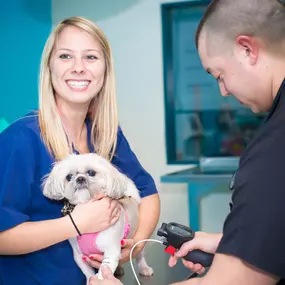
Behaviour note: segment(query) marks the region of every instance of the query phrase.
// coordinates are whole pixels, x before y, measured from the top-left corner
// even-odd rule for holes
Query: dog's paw
[[[149,266],[145,266],[141,268],[139,268],[139,274],[143,276],[152,276],[154,273],[153,269]]]

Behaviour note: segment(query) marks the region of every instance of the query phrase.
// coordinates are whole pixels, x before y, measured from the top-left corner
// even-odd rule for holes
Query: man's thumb
[[[198,245],[197,239],[193,239],[193,240],[187,242],[182,245],[180,249],[176,252],[176,256],[178,257],[182,257],[186,256],[189,252],[195,249],[198,249],[199,243]]]
[[[103,278],[109,280],[115,279],[115,278],[109,266],[107,265],[102,265],[102,268],[101,269]]]

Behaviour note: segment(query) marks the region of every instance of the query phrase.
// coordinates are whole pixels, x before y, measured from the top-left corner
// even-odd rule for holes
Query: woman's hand
[[[123,239],[121,242],[122,249],[121,254],[120,264],[122,264],[130,260],[130,253],[132,248],[136,242],[135,239]],[[132,253],[132,258],[134,258],[140,253],[143,248],[143,243],[139,243],[141,244],[136,245]]]
[[[124,264],[124,263],[129,261],[130,259],[130,252],[132,248],[135,243],[133,239],[125,239],[121,241],[122,248],[121,253],[120,264]],[[99,269],[103,260],[103,254],[93,254],[89,256],[83,256],[82,258],[86,263],[95,268]],[[136,257],[143,248],[143,244],[138,244],[133,251],[132,258]]]
[[[71,215],[81,234],[87,233],[91,233],[103,231],[115,223],[119,219],[121,208],[119,202],[107,197],[105,197],[99,200],[91,200],[84,204],[80,204],[75,207]]]
[[[115,278],[112,272],[108,266],[103,266],[102,269],[102,274],[104,279],[102,280],[100,280],[96,277],[98,276],[92,276],[89,280],[89,281],[88,285],[123,285],[119,280]]]
[[[191,251],[196,250],[201,250],[205,252],[214,254],[222,237],[222,234],[212,234],[201,232],[197,232],[195,233],[195,237],[194,239],[183,244],[180,249],[174,256],[175,257],[170,257],[169,262],[169,266],[172,267],[176,265],[178,258],[182,258],[182,260],[183,264],[192,271],[197,273],[199,274],[203,274],[205,270],[205,268],[200,264],[195,264],[191,262],[184,259],[183,258],[185,256]]]
[[[84,255],[82,258],[84,262],[93,267],[97,269],[99,269],[104,258],[104,255],[102,254],[93,254],[88,256]]]
[[[120,264],[124,264],[124,263],[129,261],[130,259],[130,252],[132,248],[135,243],[133,239],[125,239],[121,241],[122,248],[121,253]],[[103,254],[93,254],[89,256],[83,256],[82,259],[87,263],[93,267],[99,269],[103,260]],[[132,257],[135,258],[140,252],[143,248],[143,244],[138,244],[133,251]]]

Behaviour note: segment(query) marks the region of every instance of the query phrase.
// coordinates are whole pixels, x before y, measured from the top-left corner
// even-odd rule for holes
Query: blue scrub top
[[[39,221],[60,218],[63,205],[62,201],[52,201],[43,196],[41,186],[42,178],[51,171],[54,159],[49,153],[41,140],[37,112],[31,113],[12,124],[0,134],[0,232],[28,221]],[[85,276],[81,272],[74,261],[71,247],[68,241],[64,241],[49,247],[29,254],[13,256],[0,256],[0,285],[16,285],[20,284],[31,285],[60,285],[64,284],[75,285],[86,284]],[[139,190],[141,198],[158,192],[151,176],[145,171],[132,151],[121,129],[119,127],[117,148],[112,163],[133,180]],[[90,146],[90,126],[87,119],[88,138]]]

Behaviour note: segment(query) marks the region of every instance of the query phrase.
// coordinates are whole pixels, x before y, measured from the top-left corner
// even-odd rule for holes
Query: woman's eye
[[[88,175],[93,177],[94,175],[95,177],[95,173],[96,174],[94,170],[88,170],[87,173]]]
[[[88,55],[87,57],[86,55],[87,60],[94,60],[98,59],[96,56],[92,55]]]
[[[70,55],[66,54],[61,54],[59,57],[59,58],[64,59],[69,59],[72,57]]]
[[[69,183],[70,182],[72,178],[72,174],[68,174],[66,177],[66,179]]]

